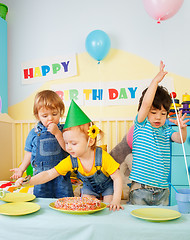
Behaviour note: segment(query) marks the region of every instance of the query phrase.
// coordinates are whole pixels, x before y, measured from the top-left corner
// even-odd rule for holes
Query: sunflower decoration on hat
[[[69,108],[65,123],[64,128],[64,129],[81,125],[88,123],[91,123],[91,127],[90,125],[88,132],[88,136],[93,139],[95,139],[99,133],[100,131],[98,127],[96,125],[92,124],[92,122],[88,117],[74,101],[75,100],[72,100]]]

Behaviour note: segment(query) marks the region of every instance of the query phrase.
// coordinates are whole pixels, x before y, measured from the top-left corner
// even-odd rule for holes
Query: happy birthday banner
[[[72,99],[79,105],[91,106],[108,105],[127,105],[138,104],[142,91],[147,87],[148,87],[152,79],[145,80],[129,80],[99,83],[95,82],[83,82],[71,84],[66,84],[68,83],[63,84],[51,85],[51,89],[55,91],[61,98],[66,106],[69,106],[70,102]],[[165,78],[161,85],[165,86],[169,91],[174,91],[173,78]]]
[[[46,81],[58,79],[62,79],[77,75],[76,55],[74,53],[73,55],[61,57],[52,57],[48,59],[31,61],[32,62],[27,62],[23,63],[21,67],[22,81],[23,84],[30,84],[43,81]]]

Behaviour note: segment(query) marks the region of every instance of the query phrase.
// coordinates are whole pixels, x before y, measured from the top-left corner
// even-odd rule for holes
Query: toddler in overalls
[[[26,153],[23,161],[19,168],[13,169],[14,173],[12,178],[16,178],[21,177],[23,173],[31,162],[33,169],[34,176],[39,173],[50,169],[57,165],[61,161],[69,155],[61,147],[59,143],[60,139],[62,139],[62,133],[64,125],[59,123],[59,119],[63,116],[65,108],[63,103],[60,97],[54,92],[50,90],[45,90],[38,93],[35,98],[34,105],[33,109],[34,115],[39,122],[29,133],[27,137],[25,145],[25,149]],[[50,182],[34,186],[34,194],[36,197],[47,198],[54,198],[69,197],[73,196],[72,185],[70,179],[70,173],[68,173],[64,176],[60,176],[51,181]]]
[[[86,195],[92,195],[99,198],[101,194],[101,196],[112,195],[113,193],[113,182],[110,176],[105,175],[101,170],[102,166],[102,148],[98,147],[97,147],[95,151],[95,165],[96,171],[93,175],[89,175],[89,176],[81,174],[78,170],[79,168],[78,160],[70,155],[70,156],[72,163],[72,170],[73,168],[75,174],[77,174],[77,178],[81,180],[83,183],[83,188],[81,189],[81,193],[83,196]]]
[[[77,176],[83,183],[83,187],[81,192],[82,196],[89,196],[98,198],[102,195],[104,203],[108,203],[109,210],[116,210],[123,209],[120,203],[122,192],[122,180],[119,169],[119,164],[105,151],[98,147],[96,147],[97,135],[102,133],[100,129],[94,125],[90,119],[86,115],[73,100],[72,100],[63,130],[63,138],[66,150],[70,155],[56,166],[50,170],[40,173],[30,179],[29,183],[32,185],[39,184],[45,181],[49,181],[60,175],[64,176],[70,172],[75,172]],[[20,186],[23,182],[23,179],[19,179],[16,184]]]

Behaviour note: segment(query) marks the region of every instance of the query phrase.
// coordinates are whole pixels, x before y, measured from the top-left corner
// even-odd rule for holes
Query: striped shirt
[[[155,187],[164,188],[168,188],[168,178],[170,170],[170,147],[171,137],[174,132],[171,127],[166,124],[159,128],[153,128],[147,118],[141,123],[138,123],[137,116],[135,120],[135,125],[133,137],[133,147],[132,151],[133,155],[132,170],[129,179],[139,183]]]

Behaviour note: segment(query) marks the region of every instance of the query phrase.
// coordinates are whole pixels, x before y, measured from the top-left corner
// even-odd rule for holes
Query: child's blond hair
[[[43,107],[48,108],[53,110],[54,109],[58,109],[60,112],[60,116],[63,117],[65,110],[65,106],[62,100],[57,93],[51,90],[44,90],[37,93],[34,100],[33,113],[36,118],[38,118],[38,114],[39,110]]]

